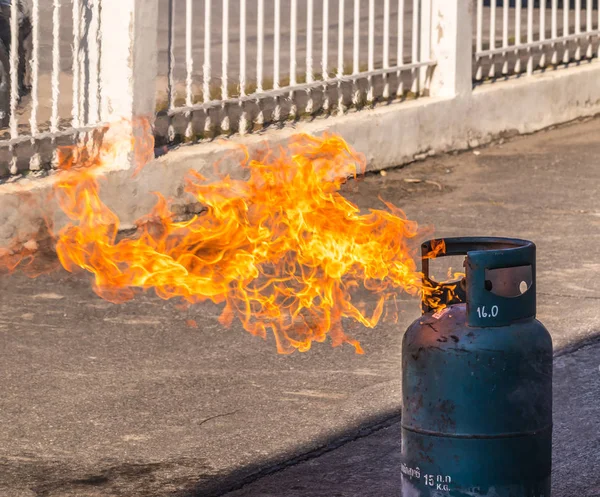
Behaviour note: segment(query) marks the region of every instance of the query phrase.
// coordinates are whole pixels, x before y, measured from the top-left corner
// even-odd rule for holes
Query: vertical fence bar
[[[221,99],[226,101],[229,97],[228,86],[228,75],[229,53],[229,0],[222,0],[222,47],[221,82]]]
[[[586,0],[586,30],[589,34],[593,29],[592,13],[593,7],[593,0]],[[586,58],[592,58],[593,54],[593,40],[592,36],[587,36],[587,44]]]
[[[582,8],[581,0],[575,0],[575,34],[577,35],[581,34],[581,6]],[[580,62],[581,58],[581,40],[576,38],[576,43],[575,60]]]
[[[86,44],[89,40],[89,33],[85,32],[86,28],[85,9],[92,0],[79,0],[79,49],[77,52],[77,65],[79,69],[79,75],[78,80],[79,84],[78,93],[78,117],[80,126],[84,126],[86,122],[86,107],[87,103],[86,86],[86,81],[89,76],[85,67],[89,67],[88,50]],[[80,137],[79,133],[77,136]]]
[[[519,46],[521,43],[521,37],[522,7],[521,0],[516,0],[515,5],[515,46]],[[521,59],[519,51],[515,50],[516,59],[514,72],[518,75],[521,71]]]
[[[412,34],[412,43],[411,50],[412,48],[411,61],[413,63],[417,63],[419,55],[419,39],[420,33],[419,29],[420,25],[420,0],[413,0]],[[411,86],[411,91],[414,95],[418,94],[419,89],[418,84],[419,83],[418,79],[419,71],[412,69],[411,74],[412,81]]]
[[[570,0],[563,0],[563,37],[569,36],[570,29],[569,22],[569,18]],[[569,41],[564,41],[563,63],[567,64],[570,60],[569,45]]]
[[[551,11],[551,35],[552,39],[556,39],[558,36],[558,0],[552,0]],[[555,43],[552,43],[552,53],[551,64],[555,66],[558,62],[558,53],[557,48]]]
[[[19,56],[18,52],[19,48],[19,35],[18,4],[14,0],[11,4],[10,30],[11,28],[10,55],[10,133],[11,139],[15,139],[19,136],[17,116],[17,109],[19,98],[19,91],[18,70]],[[17,174],[18,170],[16,151],[14,147],[10,147],[11,159],[10,174]]]
[[[240,64],[239,77],[239,93],[241,97],[246,96],[246,43],[247,39],[246,32],[246,20],[247,0],[240,0],[239,25],[240,33],[239,66]],[[238,125],[239,133],[242,135],[246,134],[248,125],[244,102],[240,100],[239,105],[241,112],[240,119]]]
[[[256,78],[256,93],[259,94],[264,91],[263,85],[264,73],[264,15],[264,0],[258,0],[257,5],[257,41]],[[259,112],[256,118],[256,122],[260,125],[264,125],[264,115],[260,99],[257,99],[257,105],[259,108]]]
[[[257,5],[257,55],[256,66],[257,80],[256,84],[257,88],[255,92],[259,93],[263,92],[263,80],[264,76],[263,72],[264,64],[264,0],[258,0]]]
[[[527,3],[527,43],[533,43],[534,39],[533,34],[533,29],[534,27],[533,22],[534,8],[534,4],[533,0],[529,0]],[[531,48],[528,48],[527,51],[527,74],[530,75],[533,73],[533,52]]]
[[[399,67],[404,64],[404,15],[405,7],[404,0],[398,0],[398,8],[397,31],[397,66]],[[397,97],[402,98],[404,95],[404,88],[402,71],[398,70],[396,74],[397,82],[397,88],[396,93]]]
[[[281,42],[281,0],[275,0],[274,11],[274,55],[273,78],[273,88],[277,90],[280,86],[280,60],[281,54],[280,50]]]
[[[265,36],[264,38],[265,24],[265,0],[258,0],[257,8],[256,29],[257,46],[256,47],[256,93],[263,93],[263,82],[264,52],[264,44]]]
[[[280,51],[281,43],[281,0],[275,0],[274,11],[274,55],[273,78],[273,88],[277,90],[280,86],[280,65],[281,49]],[[281,118],[281,107],[279,98],[275,98],[275,105],[273,113],[273,120],[278,122]]]
[[[186,25],[185,32],[186,36],[185,40],[186,46],[186,104],[189,108],[194,104],[193,99],[193,68],[194,64],[193,57],[193,47],[192,43],[193,37],[193,11],[192,0],[186,0]],[[188,120],[185,135],[188,140],[192,138],[194,133],[193,128],[193,113],[189,111],[186,115]]]
[[[86,120],[86,125],[96,124],[101,121],[100,111],[101,107],[100,74],[101,67],[100,63],[101,49],[101,24],[100,20],[101,12],[99,0],[92,0],[91,10],[92,8],[90,27],[90,34],[88,38],[89,64],[89,75],[87,93],[88,106]]]
[[[175,0],[169,0],[168,25],[168,81],[167,85],[168,97],[168,111],[175,109],[176,92],[174,72],[175,64],[175,29],[174,25],[175,21]],[[172,141],[175,139],[175,130],[173,125],[172,118],[170,118],[169,123],[167,140]]]
[[[497,0],[490,0],[490,24],[489,45],[489,49],[496,49],[496,20]],[[495,59],[494,55],[490,55],[490,62],[489,77],[494,79],[495,75]]]
[[[240,68],[239,73],[239,93],[241,97],[246,96],[246,20],[247,0],[240,0],[239,9],[239,23],[240,37],[239,60],[239,64]]]
[[[38,134],[38,115],[37,117],[39,102],[38,103],[39,77],[39,0],[33,0],[32,5],[32,39],[31,68],[32,83],[31,94],[32,100],[31,104],[30,127],[30,131],[32,138],[31,143],[34,153],[31,158],[29,168],[34,171],[40,169],[40,158],[37,147],[37,141],[34,137]]]
[[[203,102],[206,104],[210,102],[211,98],[210,92],[211,72],[211,28],[212,24],[211,15],[211,4],[212,0],[205,0],[204,19],[204,49],[203,72]],[[210,133],[212,124],[209,110],[205,110],[205,116],[204,129],[205,133]]]
[[[54,0],[53,3],[52,25],[53,23],[52,36],[52,89],[52,104],[50,124],[50,131],[56,134],[59,130],[59,113],[58,108],[60,92],[60,14],[61,4],[60,0]],[[50,140],[53,151],[52,167],[57,167],[56,139],[54,137]]]
[[[297,83],[297,63],[296,59],[297,41],[297,0],[291,0],[290,17],[290,86],[295,86]]]
[[[431,58],[431,33],[432,11],[432,0],[421,0],[420,4],[419,51],[419,62],[429,61]],[[430,71],[429,67],[425,66],[420,68],[418,71],[419,77],[419,94],[422,94],[428,87],[428,82]]]
[[[353,66],[352,73],[357,75],[360,71],[359,62],[359,58],[360,28],[360,0],[354,0],[354,12],[353,41]]]
[[[81,25],[81,9],[80,0],[73,0],[72,16],[73,26],[72,68],[73,86],[72,117],[72,127],[80,127],[81,124],[80,119],[80,80],[81,76],[80,65],[80,55]]]
[[[314,14],[314,0],[307,0],[307,24],[306,45],[307,49],[306,58],[306,79],[307,83],[311,83],[314,81],[313,66],[313,36]]]
[[[374,71],[374,50],[375,28],[375,4],[374,0],[369,0],[368,9],[369,7],[368,16],[368,72]],[[372,75],[367,77],[367,102],[372,103],[374,99]]]
[[[314,15],[314,0],[307,0],[307,4],[306,45],[306,83],[314,83],[313,62],[313,37]],[[312,89],[307,90],[308,99],[305,111],[310,114],[313,110]]]
[[[598,15],[597,24],[597,30],[600,30],[600,1],[597,6],[597,17]],[[597,48],[598,52],[597,55],[599,59],[600,57],[600,43],[599,43]]]
[[[509,14],[510,2],[507,0],[503,2],[503,16],[502,39],[502,44],[503,48],[507,49],[509,45]],[[508,59],[506,51],[502,53],[503,62],[502,69],[502,75],[508,75]]]
[[[297,63],[296,59],[297,39],[297,0],[290,0],[290,76],[290,86],[293,88],[297,83]],[[297,106],[296,104],[294,91],[292,88],[289,94],[291,103],[289,113],[291,118],[295,118],[297,114]]]
[[[383,68],[387,70],[390,66],[390,52],[389,48],[390,42],[390,0],[384,0],[383,29]],[[383,88],[382,95],[383,99],[389,99],[389,76],[387,72],[383,76]]]
[[[229,47],[229,0],[222,0],[222,63],[221,86],[221,90],[222,108],[223,116],[221,120],[221,129],[224,131],[229,131],[230,127],[229,118],[225,101],[229,98],[228,83]]]
[[[360,50],[360,0],[354,0],[354,18],[353,41],[353,65],[352,74],[357,75],[360,71]],[[355,78],[353,81],[353,104],[355,105],[359,104],[360,94],[358,83]]]
[[[321,68],[323,81],[325,82],[329,79],[328,68],[328,55],[329,33],[329,0],[323,0],[323,25],[322,48],[322,61]],[[326,83],[323,86],[323,105],[322,103],[323,110],[327,112],[329,109],[329,89]]]
[[[483,0],[477,0],[476,11],[477,20],[476,33],[476,52],[478,53],[483,51]],[[478,81],[482,79],[482,60],[478,55],[476,58],[477,63],[476,74],[475,78]]]
[[[345,10],[345,0],[339,0],[338,7],[338,60],[337,74],[338,82],[337,86],[338,108],[338,114],[344,114],[344,97],[341,79],[344,74],[344,32]]]
[[[540,0],[539,13],[540,15],[539,19],[540,27],[539,40],[543,42],[546,38],[546,0]],[[539,64],[539,67],[544,68],[546,65],[546,48],[543,44],[540,47],[541,52]]]

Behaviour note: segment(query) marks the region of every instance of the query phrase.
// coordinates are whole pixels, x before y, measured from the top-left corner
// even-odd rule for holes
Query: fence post
[[[106,123],[123,123],[118,128],[119,138],[127,138],[127,132],[134,140],[134,148],[129,155],[127,166],[135,166],[152,159],[154,150],[152,128],[155,116],[156,96],[157,56],[158,2],[154,0],[102,0],[100,25],[102,45],[101,49],[100,80],[101,120]]]
[[[432,10],[431,49],[432,58],[438,63],[433,71],[430,92],[430,96],[450,97],[469,93],[472,89],[472,58],[473,54],[472,39],[473,0],[433,0]]]

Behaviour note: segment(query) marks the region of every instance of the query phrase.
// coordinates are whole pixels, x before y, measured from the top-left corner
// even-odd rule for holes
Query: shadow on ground
[[[227,474],[215,474],[209,461],[186,457],[158,463],[121,464],[109,465],[85,476],[65,477],[71,471],[57,463],[42,467],[23,458],[18,463],[20,474],[26,473],[39,483],[31,487],[31,493],[16,494],[40,497],[64,495],[130,496],[211,497],[223,496],[232,497],[400,497],[400,417],[397,410],[374,414],[359,424],[314,443],[320,448],[297,448],[290,453],[267,458]],[[600,334],[555,352],[554,379],[554,430],[553,497],[600,497],[600,477],[597,472],[600,462]],[[2,460],[3,470],[18,462]],[[190,486],[191,475],[195,475],[196,483]]]
[[[3,484],[18,479],[29,480],[29,490],[16,491],[15,497],[95,496],[182,497],[346,497],[400,497],[400,411],[395,409],[372,414],[356,424],[288,452],[269,456],[229,472],[217,472],[211,461],[200,456],[185,456],[154,462],[125,463],[117,460],[104,459],[96,472],[81,472],[80,468],[66,467],[59,461],[41,464],[34,454],[11,458],[0,458]],[[600,477],[597,471],[600,465],[600,332],[555,352],[554,371],[554,428],[553,497],[600,497]]]
[[[178,497],[204,497],[222,495],[229,497],[377,497],[401,497],[399,465],[401,460],[400,424],[398,413],[384,413],[378,423],[363,426],[350,431],[340,438],[325,441],[321,450],[298,457],[282,465],[271,466],[240,480],[235,491],[220,493],[201,483],[187,492],[173,494]],[[553,497],[600,497],[600,476],[597,471],[600,465],[600,333],[555,353],[554,374]],[[232,482],[237,475],[231,474]]]
[[[397,410],[374,414],[358,425],[352,426],[323,440],[315,440],[311,446],[295,448],[293,451],[264,459],[226,474],[216,472],[210,462],[200,457],[184,457],[158,462],[125,463],[106,459],[95,472],[82,473],[79,467],[66,467],[59,462],[41,463],[36,457],[0,458],[0,462],[3,484],[9,483],[14,479],[29,480],[29,490],[11,488],[11,496],[26,497],[84,496],[163,497],[216,497],[241,488],[274,474],[282,481],[282,485],[287,485],[287,468],[297,468],[305,464],[312,465],[328,454],[333,453],[358,440],[371,437],[381,431],[396,426],[401,418]],[[328,485],[328,495],[336,495]]]
[[[313,491],[317,480],[324,487],[320,490],[329,496],[337,496],[335,486],[322,478],[332,470],[328,461],[338,459],[337,454],[346,453],[346,446],[353,446],[363,440],[378,436],[379,432],[398,426],[400,419],[400,414],[398,410],[376,413],[356,426],[349,426],[345,431],[315,442],[320,447],[312,450],[300,447],[292,452],[288,458],[284,455],[243,468],[229,474],[217,482],[201,481],[192,487],[182,492],[175,492],[172,497],[215,497],[227,494],[246,487],[253,488],[254,481],[260,485],[264,477],[269,481],[278,480],[277,491],[297,491],[289,495],[306,495],[298,491],[309,490],[310,480],[314,478],[312,485]],[[307,482],[295,483],[296,478],[295,474],[299,468],[301,472],[306,472]],[[358,453],[354,456],[357,473],[365,465],[358,463],[363,456]],[[325,465],[321,468],[320,460],[326,461]],[[243,493],[239,495],[261,495]],[[393,446],[395,440],[389,440]]]

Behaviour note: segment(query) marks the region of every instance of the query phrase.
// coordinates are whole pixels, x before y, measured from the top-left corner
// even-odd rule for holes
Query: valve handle
[[[464,302],[467,306],[467,322],[468,326],[487,327],[505,326],[517,320],[535,317],[536,312],[535,277],[535,243],[526,240],[494,237],[459,237],[440,240],[431,240],[422,244],[422,263],[423,279],[439,289],[439,296],[446,305]],[[455,255],[466,255],[465,263],[466,275],[461,282],[439,283],[432,280],[429,274],[429,259]],[[436,254],[436,250],[442,240],[445,244],[445,250]],[[433,310],[429,305],[423,303],[423,313],[429,312]]]

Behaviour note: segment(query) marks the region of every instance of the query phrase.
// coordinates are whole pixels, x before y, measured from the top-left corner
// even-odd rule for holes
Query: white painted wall
[[[472,22],[464,22],[472,19],[473,11],[473,2],[469,0],[432,0],[432,27],[431,34],[432,42],[431,47],[432,53],[431,58],[437,62],[431,82],[430,92],[431,96],[448,97],[470,93],[472,88]]]
[[[124,119],[132,120],[136,116],[153,117],[155,110],[155,89],[153,85],[157,70],[157,58],[156,53],[158,13],[157,2],[152,0],[103,0],[101,12],[102,40],[101,78],[102,98],[102,121],[109,122]]]
[[[102,46],[100,79],[101,83],[101,120],[106,123],[119,122],[119,126],[111,131],[105,139],[111,140],[115,134],[119,140],[131,135],[142,139],[153,139],[142,135],[151,133],[151,126],[154,122],[156,103],[155,80],[157,73],[157,39],[158,3],[154,0],[102,0],[101,27]],[[123,168],[136,167],[153,158],[153,150],[137,150],[117,159],[114,166]]]

